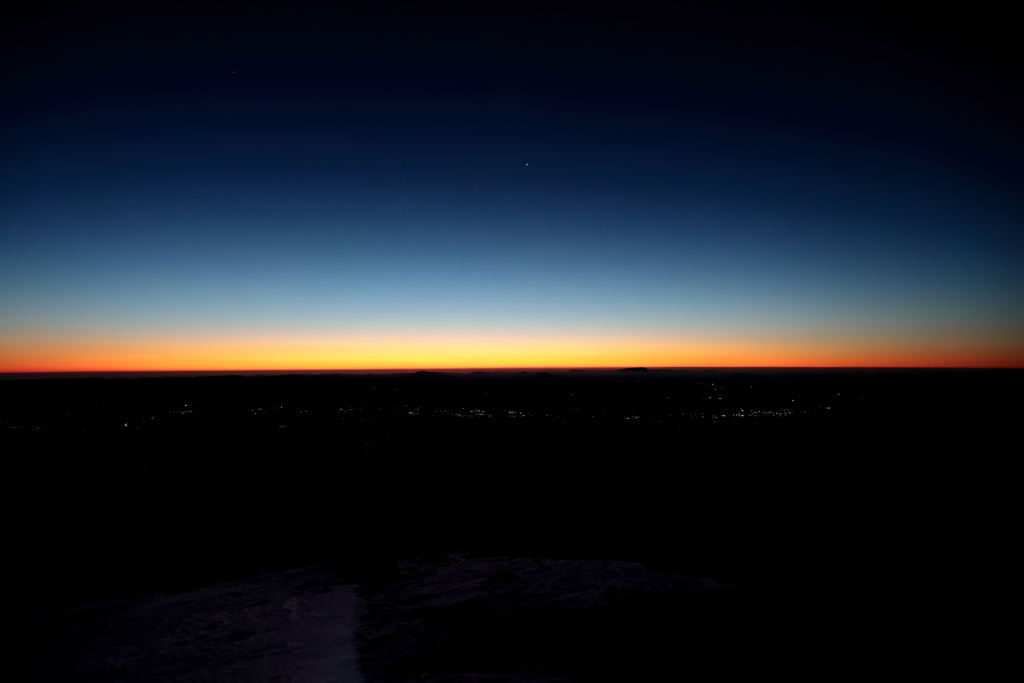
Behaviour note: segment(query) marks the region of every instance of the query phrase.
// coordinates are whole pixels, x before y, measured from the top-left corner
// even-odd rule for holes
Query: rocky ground
[[[353,636],[359,604],[352,585],[343,585],[335,573],[318,567],[265,573],[196,590],[87,604],[63,609],[30,610],[4,615],[8,628],[18,631],[22,645],[13,666],[14,680],[52,683],[88,681],[153,683],[168,682],[230,682],[361,683]]]
[[[656,571],[638,563],[603,560],[473,556],[467,552],[450,552],[427,557],[393,560],[359,572],[359,585],[351,585],[351,572],[314,567],[266,572],[204,588],[61,608],[25,610],[5,615],[8,627],[19,629],[21,645],[13,670],[18,681],[124,681],[362,683],[424,683],[695,680],[750,679],[757,667],[750,601],[744,586]]]
[[[357,638],[364,677],[371,682],[421,681],[425,683],[690,680],[748,678],[750,614],[742,586],[654,571],[632,562],[500,557],[472,557],[465,553],[450,554],[392,562],[384,576],[367,582],[359,589],[365,606]]]

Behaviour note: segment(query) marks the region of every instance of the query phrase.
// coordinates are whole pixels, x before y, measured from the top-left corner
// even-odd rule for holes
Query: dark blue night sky
[[[276,11],[260,5],[172,10],[117,8],[56,18],[25,14],[9,31],[0,133],[0,371],[470,367],[729,366],[1019,366],[1024,364],[1024,261],[1020,79],[1005,45],[974,26],[887,24],[878,17],[773,13],[748,14],[462,10],[455,6],[375,5],[373,11],[315,6]]]

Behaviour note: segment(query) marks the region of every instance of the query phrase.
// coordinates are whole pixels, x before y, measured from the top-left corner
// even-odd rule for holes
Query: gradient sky
[[[863,16],[590,14],[380,6],[372,12],[323,8],[139,10],[126,5],[63,16],[20,16],[8,25],[0,129],[0,372],[38,371],[663,366],[1024,366],[1024,221],[1020,75],[998,35],[944,25],[896,26]]]

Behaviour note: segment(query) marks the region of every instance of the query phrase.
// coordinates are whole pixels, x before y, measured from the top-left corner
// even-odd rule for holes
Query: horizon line
[[[537,372],[611,372],[634,371],[664,372],[673,371],[837,371],[992,371],[1023,370],[1018,366],[521,366],[523,367],[377,368],[343,369],[335,368],[311,369],[237,369],[201,370],[52,370],[17,372],[0,372],[0,379],[35,378],[81,378],[107,376],[133,376],[141,378],[146,376],[179,377],[212,376],[318,375],[394,375],[424,373],[435,374],[510,373]]]

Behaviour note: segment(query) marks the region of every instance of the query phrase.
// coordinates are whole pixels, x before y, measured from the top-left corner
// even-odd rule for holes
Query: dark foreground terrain
[[[860,660],[901,648],[896,617],[874,609],[897,585],[922,585],[919,558],[930,558],[945,576],[955,574],[977,533],[964,530],[968,498],[972,517],[1006,515],[1006,497],[973,495],[980,463],[1006,456],[1019,419],[1019,371],[659,371],[633,370],[596,372],[124,378],[6,379],[0,383],[0,448],[4,454],[5,630],[14,633],[10,670],[23,680],[353,680],[316,668],[355,646],[365,681],[554,681],[835,679],[858,664],[839,652],[856,642]],[[348,645],[302,649],[312,633],[344,628],[353,611],[361,615]],[[293,624],[292,597],[322,616]],[[347,590],[356,602],[325,603]],[[313,572],[315,582],[288,572]]]

